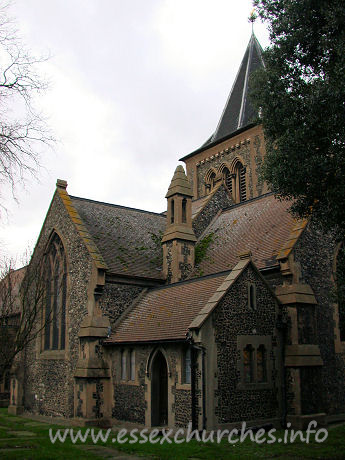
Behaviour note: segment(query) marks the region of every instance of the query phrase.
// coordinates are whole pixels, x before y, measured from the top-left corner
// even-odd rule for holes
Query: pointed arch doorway
[[[151,371],[152,372],[151,389],[151,426],[162,426],[167,425],[168,421],[168,372],[167,363],[165,358],[161,351],[158,351],[155,355],[153,359]]]

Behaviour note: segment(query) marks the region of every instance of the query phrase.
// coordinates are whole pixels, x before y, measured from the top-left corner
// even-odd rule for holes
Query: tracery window
[[[58,235],[54,234],[52,238],[46,255],[45,268],[45,284],[46,282],[45,297],[44,328],[44,349],[62,350],[65,349],[66,321],[67,278],[67,263],[63,243]]]

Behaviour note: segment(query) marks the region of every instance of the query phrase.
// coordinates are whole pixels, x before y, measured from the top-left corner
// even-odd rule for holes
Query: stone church
[[[32,258],[44,257],[47,283],[43,316],[53,314],[35,341],[31,342],[12,371],[10,412],[19,413],[24,410],[47,415],[79,418],[79,424],[111,424],[114,419],[152,426],[185,427],[190,421],[196,429],[232,428],[244,421],[249,425],[273,424],[277,428],[290,421],[295,427],[304,427],[311,420],[325,424],[345,419],[345,333],[340,330],[339,311],[334,295],[337,252],[340,246],[331,236],[324,235],[307,221],[295,220],[288,212],[289,203],[277,200],[260,179],[260,170],[265,154],[265,143],[262,128],[248,98],[249,76],[263,64],[261,45],[252,34],[216,130],[203,145],[180,159],[186,166],[178,165],[167,190],[167,212],[156,213],[69,195],[66,181],[59,179]]]

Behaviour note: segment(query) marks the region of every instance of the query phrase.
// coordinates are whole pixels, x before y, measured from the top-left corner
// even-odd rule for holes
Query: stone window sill
[[[66,357],[66,351],[64,350],[45,350],[40,353],[39,358],[42,359],[61,360],[65,359]]]
[[[237,388],[240,390],[254,390],[269,389],[273,388],[273,386],[271,382],[257,383],[259,382],[248,383],[244,383],[242,382],[238,384]]]
[[[176,390],[191,390],[191,384],[187,383],[177,383],[176,386]]]
[[[123,384],[133,386],[139,386],[139,382],[136,380],[120,380],[120,384]]]

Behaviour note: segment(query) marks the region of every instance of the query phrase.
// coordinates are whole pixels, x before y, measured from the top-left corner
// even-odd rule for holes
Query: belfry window
[[[208,193],[212,191],[214,189],[216,182],[216,174],[213,170],[209,175],[206,184],[206,188]]]
[[[53,349],[65,349],[66,310],[67,288],[67,264],[65,252],[62,242],[59,236],[55,234],[51,241],[47,252],[45,266],[45,281],[46,279],[45,300],[44,329],[44,350]]]
[[[244,166],[239,161],[236,166],[235,173],[236,195],[236,202],[242,202],[246,200],[246,170]]]
[[[228,190],[231,195],[233,195],[233,174],[231,174],[228,168],[224,168],[223,175],[223,177],[224,183]]]
[[[233,172],[230,172],[230,169],[228,167],[224,167],[222,171],[223,177],[223,182],[230,194],[235,203],[242,202],[246,200],[246,169],[239,160],[234,167]]]

